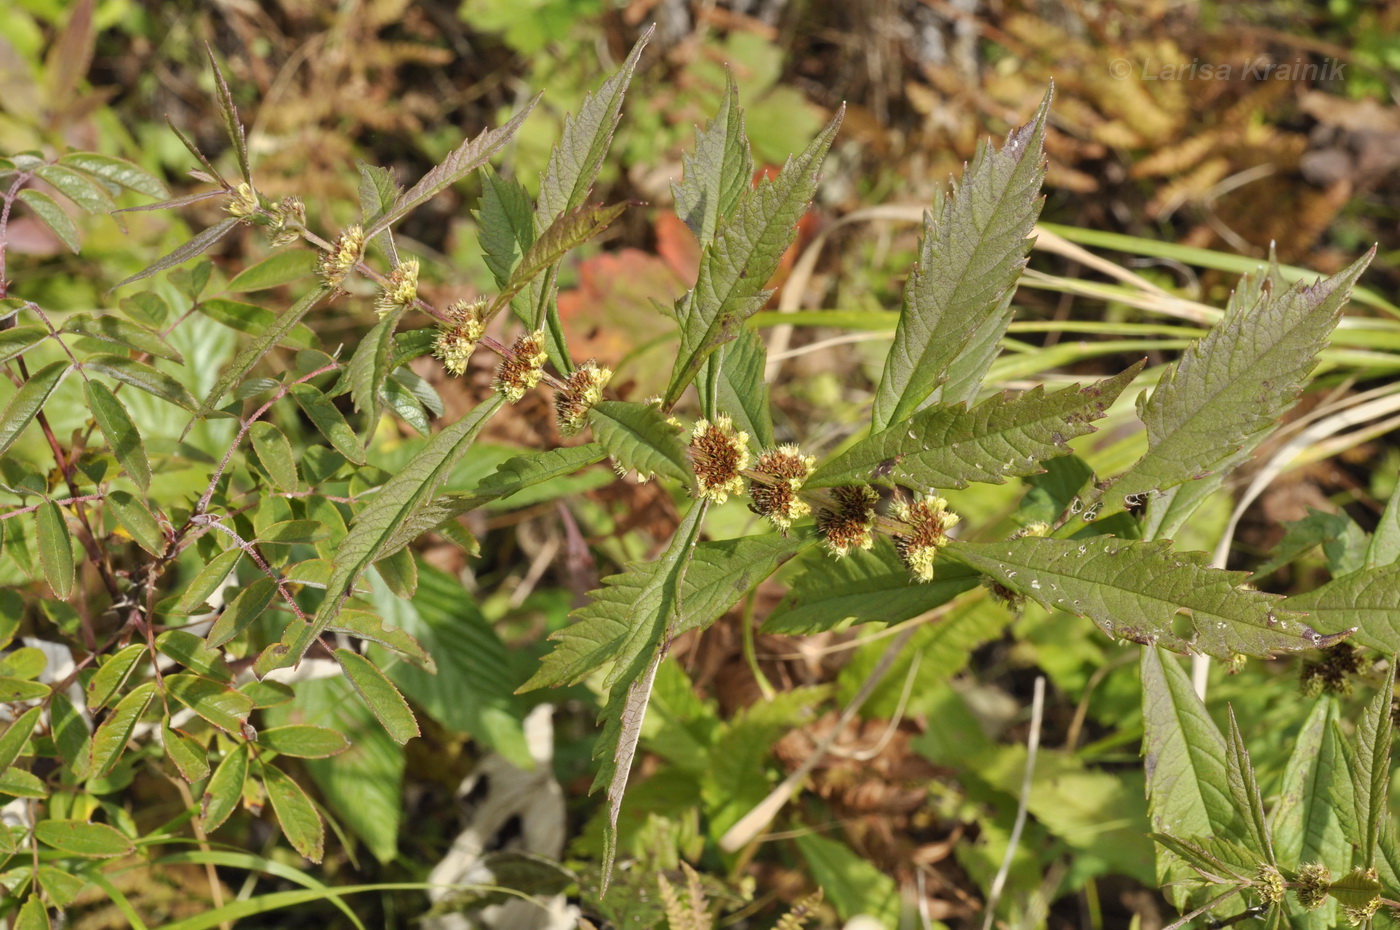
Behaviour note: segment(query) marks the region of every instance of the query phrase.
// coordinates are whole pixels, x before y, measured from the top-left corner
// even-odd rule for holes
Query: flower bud
[[[272,212],[272,222],[268,230],[273,247],[278,247],[289,244],[297,240],[305,226],[306,216],[304,203],[298,196],[283,196]]]
[[[720,503],[725,502],[730,494],[743,495],[745,487],[741,473],[749,465],[748,434],[734,431],[732,419],[726,415],[719,415],[713,423],[704,419],[697,421],[692,433],[690,452],[697,480],[699,496]]]
[[[755,470],[771,478],[768,482],[751,480],[749,491],[752,500],[750,510],[768,519],[779,531],[786,534],[794,521],[811,513],[811,507],[798,496],[803,484],[815,467],[816,457],[802,455],[797,445],[787,444],[760,455]]]

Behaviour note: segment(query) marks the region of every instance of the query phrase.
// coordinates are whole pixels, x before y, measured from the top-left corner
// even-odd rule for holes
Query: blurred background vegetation
[[[872,206],[927,207],[983,139],[1022,123],[1054,80],[1044,221],[1055,224],[1173,294],[1221,307],[1238,276],[1175,246],[1265,258],[1332,273],[1377,241],[1380,254],[1364,283],[1383,297],[1395,293],[1400,205],[1400,2],[1021,0],[470,0],[451,2],[276,0],[96,0],[84,29],[68,0],[10,0],[0,5],[0,151],[86,149],[132,158],[182,192],[201,188],[167,119],[212,154],[225,147],[204,46],[220,57],[247,127],[261,192],[305,197],[312,226],[327,235],[356,216],[355,159],[389,167],[410,184],[468,135],[502,122],[540,89],[545,98],[499,164],[532,187],[567,114],[618,62],[648,23],[658,26],[630,94],[612,158],[592,199],[639,202],[568,270],[560,303],[575,354],[618,366],[620,394],[638,400],[659,388],[647,353],[667,353],[670,324],[652,307],[683,292],[698,260],[694,242],[670,212],[669,183],[734,69],[758,165],[777,167],[844,102],[848,115],[789,262],[797,307],[873,313],[895,309],[918,239],[909,217],[837,223]],[[828,921],[864,914],[957,926],[976,923],[1017,807],[1029,683],[1038,669],[1051,679],[1043,766],[1001,914],[1018,926],[1156,928],[1172,918],[1155,888],[1143,797],[1135,653],[1068,619],[976,601],[919,636],[920,665],[905,655],[866,705],[844,752],[821,761],[780,830],[737,859],[718,855],[709,823],[731,823],[807,756],[875,665],[884,644],[877,625],[808,637],[758,635],[754,665],[744,659],[744,624],[762,623],[785,593],[777,583],[698,640],[684,639],[660,679],[622,845],[638,861],[605,902],[581,902],[599,924],[661,926],[655,878],[690,860],[731,926],[771,927],[791,902],[822,885]],[[493,751],[524,765],[526,716],[536,702],[552,701],[553,767],[568,819],[552,853],[585,870],[596,867],[599,799],[588,797],[595,702],[589,689],[513,697],[552,631],[598,579],[670,535],[677,509],[663,491],[600,477],[579,480],[566,505],[513,501],[473,519],[480,557],[435,537],[418,550],[425,576],[412,611],[493,631],[488,664],[498,713],[430,714],[424,736],[381,770],[360,758],[362,780],[347,786],[342,758],[307,768],[352,839],[317,874],[334,884],[423,879],[444,857],[466,808],[456,789]],[[1261,582],[1286,593],[1345,556],[1350,527],[1371,528],[1400,468],[1398,446],[1382,434],[1288,472],[1250,512],[1237,546],[1251,568],[1280,542],[1283,521],[1310,520],[1331,545]],[[24,216],[10,224],[11,291],[58,310],[103,307],[105,289],[220,218],[217,200],[178,213],[138,213],[87,221],[78,257]],[[769,346],[782,387],[773,393],[780,438],[801,435],[814,452],[840,440],[862,413],[884,349],[862,326],[799,326]],[[471,213],[480,191],[471,181],[446,192],[403,223],[401,241],[425,261],[425,290],[435,305],[490,290]],[[1270,729],[1250,735],[1265,784],[1275,786],[1300,714],[1295,661],[1257,664],[1212,693]],[[1060,288],[1021,289],[1015,338],[1031,351],[1120,337],[1080,323],[1139,321],[1132,308]],[[179,917],[211,900],[204,873],[172,869],[123,889],[139,906]],[[494,420],[482,474],[514,448],[556,442],[539,397]],[[368,301],[342,301],[308,321],[325,348],[352,343],[374,320]],[[356,900],[367,926],[409,926],[425,908],[417,892],[386,892]],[[428,363],[422,368],[455,418],[482,394],[489,368],[450,383]],[[212,257],[225,278],[267,254],[265,242],[247,230],[226,238]],[[1064,355],[1065,376],[1120,370],[1140,347]],[[975,523],[1006,519],[1011,492],[987,487],[959,503]],[[1394,373],[1394,363],[1355,366],[1328,387],[1357,393]],[[1061,281],[1096,277],[1072,259],[1037,252],[1031,267]],[[274,926],[345,926],[336,909],[309,905]],[[251,814],[219,838],[273,856]],[[405,425],[380,430],[378,463],[388,468],[413,432]],[[120,914],[93,903],[70,927],[121,927]],[[525,808],[493,843],[519,845]],[[145,786],[154,821],[166,817],[155,780]],[[796,256],[824,235],[814,266],[799,269]],[[743,745],[747,767],[715,773]],[[484,649],[472,633],[456,637],[454,649]],[[241,873],[219,873],[236,894]],[[386,592],[385,615],[405,610]],[[782,699],[755,704],[773,686]]]

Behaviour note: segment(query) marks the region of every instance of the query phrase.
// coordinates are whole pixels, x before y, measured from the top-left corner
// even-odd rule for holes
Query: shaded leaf
[[[212,649],[221,646],[239,634],[255,620],[264,614],[277,595],[276,583],[270,578],[262,577],[253,581],[239,592],[218,617],[207,635],[207,643]]]
[[[182,667],[203,676],[225,683],[232,682],[234,675],[233,670],[225,660],[221,651],[207,646],[204,639],[186,630],[165,630],[156,638],[154,644],[157,651],[178,663]]]
[[[137,686],[117,703],[112,712],[95,731],[91,743],[91,753],[86,772],[91,776],[101,778],[110,773],[115,767],[136,725],[155,695],[156,686],[154,682],[147,681]]]
[[[297,852],[313,862],[321,862],[324,850],[324,825],[315,807],[303,789],[292,778],[273,766],[264,763],[260,767],[267,793],[284,834]]]
[[[56,361],[35,372],[14,394],[0,413],[0,455],[6,452],[48,399],[70,368],[67,361]]]
[[[79,313],[71,316],[66,320],[61,331],[114,344],[182,364],[185,358],[157,333],[145,327],[113,314],[98,314]]]
[[[184,780],[192,784],[208,777],[210,769],[205,748],[187,735],[170,727],[167,720],[162,725],[162,741],[167,754]]]
[[[18,192],[17,199],[28,206],[41,222],[52,231],[69,250],[76,254],[81,249],[77,230],[71,219],[63,209],[51,198],[39,191],[31,188],[27,188]]]
[[[109,492],[105,500],[108,508],[122,528],[146,551],[155,556],[162,556],[166,549],[167,541],[165,535],[156,519],[142,502],[126,491],[117,490]]]
[[[288,391],[316,428],[331,444],[333,448],[353,464],[364,465],[364,450],[345,418],[331,400],[313,386],[304,383],[291,385]]]
[[[350,682],[395,742],[402,744],[420,735],[419,727],[411,709],[389,679],[374,665],[358,653],[344,649],[337,649],[334,654]]]
[[[21,355],[48,337],[49,333],[45,327],[38,325],[23,325],[0,331],[0,363],[4,363]]]
[[[213,298],[195,304],[198,311],[219,323],[240,332],[250,335],[259,335],[275,324],[277,315],[260,306],[223,298]],[[298,323],[288,330],[281,340],[282,344],[297,348],[310,348],[318,343],[317,337],[304,324]]]
[[[1287,599],[1284,604],[1289,610],[1305,611],[1320,631],[1342,635],[1355,631],[1352,635],[1356,643],[1389,654],[1400,652],[1400,613],[1395,609],[1400,600],[1400,563],[1351,572],[1322,586]]]
[[[1368,869],[1376,867],[1378,845],[1382,830],[1390,819],[1388,798],[1390,781],[1390,761],[1394,723],[1392,709],[1394,698],[1395,670],[1392,663],[1381,687],[1366,709],[1357,728],[1353,775],[1357,822],[1361,828],[1360,865]]]
[[[39,554],[45,577],[56,596],[65,601],[72,593],[75,583],[75,564],[72,549],[72,539],[61,508],[49,500],[39,505],[35,513]]]
[[[715,117],[697,134],[694,155],[682,155],[684,173],[682,180],[671,185],[677,215],[692,231],[702,246],[713,240],[720,218],[729,215],[749,187],[754,171],[744,124],[744,113],[738,102],[738,91],[732,73],[726,69],[726,89]]]
[[[317,252],[307,249],[283,249],[245,268],[231,279],[225,289],[230,293],[246,293],[278,287],[314,275],[318,261]]]
[[[166,674],[163,679],[166,692],[208,722],[233,735],[242,735],[249,714],[252,710],[253,700],[228,685],[192,674],[181,673],[172,675]]]
[[[1306,862],[1343,862],[1349,857],[1349,846],[1333,807],[1329,785],[1339,777],[1336,747],[1327,737],[1333,722],[1339,717],[1335,698],[1324,697],[1317,700],[1293,743],[1293,748],[1285,768],[1279,798],[1271,813],[1271,829],[1279,864],[1286,868],[1295,868]]]
[[[716,398],[715,410],[707,412],[707,417],[723,413],[730,415],[737,429],[748,434],[750,448],[758,453],[776,446],[772,422],[768,386],[764,376],[766,353],[762,340],[752,330],[744,329],[733,343],[716,352],[710,359],[722,359],[721,365],[707,364],[701,371],[697,383],[702,399],[712,395]],[[709,382],[716,366],[720,371],[718,383],[712,390]]]
[[[83,383],[88,406],[94,419],[118,462],[126,473],[141,490],[145,491],[149,486],[151,478],[150,464],[140,434],[125,407],[112,391],[99,381],[88,380]]]
[[[502,178],[488,166],[483,170],[481,203],[474,215],[478,225],[483,260],[494,277],[498,287],[505,287],[513,270],[534,241],[535,229],[530,196],[523,186],[515,180]]]
[[[283,433],[275,425],[260,421],[252,424],[249,431],[253,447],[260,462],[274,483],[283,491],[295,491],[299,485],[295,457],[291,444]]]
[[[1229,711],[1229,729],[1226,739],[1226,766],[1227,782],[1235,811],[1243,821],[1241,841],[1252,856],[1256,866],[1263,862],[1276,865],[1270,831],[1265,819],[1261,796],[1255,773],[1231,707]]]
[[[109,825],[72,820],[43,820],[35,825],[34,836],[42,843],[70,855],[95,858],[111,858],[126,855],[134,851],[135,847],[130,839]]]
[[[244,783],[247,777],[249,764],[249,743],[240,743],[224,756],[207,785],[201,801],[200,812],[201,825],[205,832],[212,832],[224,823],[237,807],[242,797]]]
[[[225,580],[236,565],[243,553],[241,548],[235,547],[221,552],[204,565],[183,591],[174,612],[178,614],[189,614],[201,606]]]
[[[141,643],[133,643],[106,657],[101,663],[87,685],[87,704],[90,709],[96,710],[106,706],[125,685],[138,661],[147,653],[147,647]]]
[[[230,216],[196,234],[192,239],[156,261],[141,271],[113,285],[109,290],[113,291],[125,285],[149,277],[169,268],[179,265],[205,252],[237,226],[241,222],[238,218]],[[168,206],[176,204],[152,205],[153,206]],[[201,196],[196,199],[207,199]]]
[[[0,771],[4,771],[14,764],[30,737],[43,712],[42,707],[31,707],[12,721],[0,738]]]
[[[626,203],[609,206],[583,205],[559,215],[530,246],[514,269],[488,312],[493,312],[509,303],[511,299],[540,275],[556,264],[570,251],[600,233],[628,208]]]
[[[85,369],[106,375],[159,398],[189,410],[195,410],[197,403],[186,387],[172,376],[151,366],[120,355],[110,354],[98,354],[86,357],[82,363]]]

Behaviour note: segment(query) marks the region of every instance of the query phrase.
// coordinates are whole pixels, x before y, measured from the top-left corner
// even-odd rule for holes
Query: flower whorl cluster
[[[811,513],[811,507],[798,496],[804,482],[815,468],[816,460],[814,456],[803,456],[796,445],[787,444],[760,454],[755,470],[773,479],[770,484],[755,480],[750,483],[751,511],[766,518],[781,532],[786,534],[794,521]]]
[[[1349,925],[1357,927],[1370,927],[1372,919],[1380,907],[1381,899],[1379,893],[1373,893],[1372,897],[1363,904],[1359,905],[1351,905],[1343,904],[1342,912]],[[1366,884],[1377,883],[1378,875],[1376,868],[1364,868],[1359,866],[1352,869],[1348,877],[1359,879]]]
[[[1328,898],[1331,882],[1331,871],[1325,864],[1314,862],[1301,865],[1298,874],[1298,879],[1294,887],[1294,894],[1300,906],[1307,910],[1313,910],[1321,906]]]
[[[690,444],[690,453],[698,485],[698,496],[723,504],[730,494],[743,495],[745,487],[741,473],[749,465],[748,433],[734,430],[731,417],[719,414],[713,423],[703,418],[695,423]]]
[[[272,209],[272,216],[267,230],[271,238],[272,247],[279,247],[296,241],[305,227],[306,218],[305,205],[299,197],[288,195],[282,197],[278,204]]]
[[[225,204],[225,209],[230,215],[242,219],[246,219],[256,214],[260,206],[259,198],[247,182],[240,182],[237,188],[229,194]]]
[[[543,366],[547,358],[543,329],[521,335],[511,347],[498,368],[492,383],[493,388],[511,403],[518,402],[527,391],[535,387],[541,379]]]
[[[446,319],[441,325],[434,341],[433,354],[442,361],[446,370],[451,374],[459,376],[465,372],[469,360],[485,329],[483,314],[486,304],[485,300],[470,302],[459,300],[446,307]]]
[[[375,310],[381,319],[389,314],[410,306],[417,300],[417,289],[419,270],[419,262],[415,259],[409,259],[398,264],[391,272],[381,293],[375,303]]]
[[[894,515],[912,528],[909,534],[893,534],[896,550],[910,572],[919,582],[927,582],[933,579],[934,560],[937,553],[948,541],[947,531],[961,520],[959,516],[947,510],[947,501],[940,497],[920,494],[912,500],[898,500],[894,508]]]
[[[1271,906],[1282,901],[1286,894],[1286,887],[1284,878],[1278,868],[1268,863],[1263,863],[1257,868],[1255,889],[1264,903]]]
[[[318,273],[326,285],[332,288],[339,288],[350,271],[363,258],[365,239],[363,228],[357,224],[348,227],[337,237],[330,250],[321,253],[317,269]]]
[[[879,496],[875,489],[867,485],[853,486],[839,486],[831,489],[831,495],[836,506],[834,510],[825,508],[818,512],[816,519],[817,526],[824,538],[825,545],[837,558],[844,557],[853,548],[868,550],[873,546],[873,528]]]
[[[602,391],[609,382],[613,373],[611,369],[598,366],[595,360],[590,359],[566,378],[564,388],[555,394],[555,407],[557,426],[560,434],[567,437],[579,434],[585,425],[587,412],[602,399]]]

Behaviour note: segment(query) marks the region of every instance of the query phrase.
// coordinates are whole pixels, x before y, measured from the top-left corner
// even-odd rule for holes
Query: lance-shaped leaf
[[[1110,636],[1185,653],[1202,653],[1224,660],[1235,653],[1263,657],[1332,645],[1346,635],[1323,635],[1302,622],[1302,615],[1281,608],[1281,597],[1239,587],[1249,574],[1210,568],[1207,553],[1174,551],[1168,541],[1132,541],[1103,536],[1079,540],[1028,537],[981,545],[952,540],[943,552],[1046,607],[1089,617]]]
[[[285,836],[299,854],[313,862],[320,862],[323,856],[324,844],[324,825],[314,805],[300,785],[284,772],[268,764],[260,764],[263,781],[276,816]]]
[[[168,197],[169,193],[164,183],[130,161],[93,152],[72,152],[59,158],[57,163],[99,178],[106,182],[158,199]]]
[[[251,185],[252,181],[246,141],[243,128],[233,101],[231,92],[210,46],[206,43],[206,53],[214,74],[216,89],[215,100],[225,125],[225,130],[234,149],[240,173],[244,181]]]
[[[260,677],[273,669],[296,664],[314,639],[335,620],[356,579],[373,563],[384,556],[387,545],[398,529],[430,500],[503,400],[498,393],[456,422],[435,435],[424,448],[380,489],[360,513],[337,549],[324,601],[311,624],[294,622],[288,626],[281,641],[265,649],[254,666]]]
[[[1395,670],[1392,664],[1382,685],[1364,713],[1357,729],[1353,776],[1356,818],[1362,840],[1360,851],[1361,865],[1367,869],[1375,867],[1380,836],[1390,817],[1388,799],[1390,780],[1390,759],[1394,724],[1392,713],[1394,697]]]
[[[1400,562],[1400,487],[1397,487],[1392,493],[1372,537],[1366,556],[1365,567],[1372,568],[1388,566]]]
[[[113,285],[109,292],[131,283],[151,276],[182,263],[206,251],[236,227],[240,222],[240,218],[229,216],[196,234],[193,238],[139,272]]]
[[[692,231],[702,246],[713,240],[720,218],[730,214],[751,183],[753,168],[749,145],[745,131],[743,109],[739,106],[737,89],[732,73],[726,69],[726,90],[715,118],[697,135],[694,155],[682,155],[684,173],[682,181],[671,184],[676,214]]]
[[[36,372],[17,390],[0,413],[0,454],[6,452],[46,402],[69,369],[68,361],[55,361]]]
[[[1153,648],[1142,649],[1141,670],[1143,695],[1144,737],[1143,750],[1151,822],[1156,831],[1179,837],[1219,835],[1228,838],[1238,836],[1241,824],[1226,787],[1227,751],[1224,738],[1192,688],[1190,678],[1173,657]],[[1169,856],[1158,855],[1158,880],[1165,882],[1185,876],[1182,865]],[[1177,907],[1185,905],[1186,890],[1177,885],[1170,894]]]
[[[1006,292],[1014,286],[1026,263],[1031,245],[1030,237],[1042,203],[1039,192],[1044,175],[1043,141],[1051,94],[1047,93],[1033,121],[1012,132],[999,153],[984,142],[954,194],[943,198],[937,214],[927,213],[919,263],[906,287],[901,314],[874,405],[872,425],[877,431],[893,425],[912,414],[948,376],[949,368],[981,328],[1005,309]]]
[[[359,195],[362,217],[361,221],[362,227],[370,227],[392,208],[401,191],[393,173],[390,169],[379,167],[357,160],[356,165],[360,175]],[[393,266],[400,264],[391,230],[385,229],[372,240],[389,259]]]
[[[28,188],[18,192],[17,199],[28,207],[45,226],[49,228],[68,249],[76,254],[81,249],[77,230],[72,220],[60,205],[47,195],[35,189]]]
[[[682,439],[679,430],[668,422],[664,413],[654,405],[615,401],[604,401],[595,405],[587,415],[596,439],[623,469],[635,470],[640,476],[662,475],[689,484],[691,473],[686,443]]]
[[[105,187],[81,173],[60,165],[48,164],[36,169],[35,174],[87,212],[92,213],[107,213],[116,208],[116,204]]]
[[[37,325],[23,325],[0,331],[0,363],[6,362],[21,355],[48,337],[49,333],[47,328]]]
[[[102,314],[95,316],[85,313],[71,315],[65,322],[62,331],[134,349],[156,357],[183,364],[184,358],[156,332],[112,314]]]
[[[443,162],[424,175],[417,184],[397,197],[389,209],[364,230],[366,238],[371,239],[444,189],[460,180],[487,162],[515,133],[539,100],[538,95],[505,125],[493,130],[489,130],[464,143],[447,156]]]
[[[355,464],[364,465],[364,451],[353,431],[338,408],[320,391],[311,385],[303,383],[290,385],[289,393],[318,430],[339,453]]]
[[[1183,838],[1164,833],[1152,833],[1151,838],[1178,856],[1209,883],[1219,885],[1255,881],[1261,863],[1257,854],[1237,843],[1216,836],[1195,836]]]
[[[723,365],[707,365],[701,371],[697,383],[702,398],[715,397],[715,409],[706,415],[726,413],[732,417],[735,428],[748,434],[750,448],[759,453],[776,445],[773,428],[769,396],[769,387],[764,377],[766,353],[762,339],[750,329],[744,329],[734,342],[713,354],[711,360],[723,359]],[[711,388],[709,382],[717,366],[719,370],[718,383]]]
[[[1271,835],[1264,814],[1262,799],[1254,770],[1237,724],[1233,708],[1229,708],[1229,730],[1227,736],[1226,774],[1233,808],[1242,821],[1242,843],[1254,857],[1256,863],[1265,862],[1276,865]]]
[[[117,460],[127,475],[144,491],[149,485],[151,478],[150,466],[140,434],[125,407],[112,391],[99,381],[89,380],[84,383],[86,398],[94,419]]]
[[[94,733],[91,743],[90,754],[86,770],[88,774],[100,778],[110,773],[117,763],[137,723],[154,697],[156,689],[155,682],[145,682],[135,688],[121,700]]]
[[[766,303],[771,293],[766,287],[796,235],[796,226],[814,193],[821,164],[844,115],[843,108],[802,154],[790,159],[776,178],[765,178],[756,189],[747,192],[731,215],[721,218],[714,238],[702,252],[696,286],[677,302],[676,312],[681,338],[679,356],[661,406],[669,410],[696,376],[703,362],[718,347],[736,337],[744,321]]]
[[[571,250],[600,233],[629,206],[624,203],[609,206],[597,205],[584,205],[561,214],[532,244],[511,273],[506,284],[488,312],[493,313],[510,302],[512,298],[539,276],[556,264]]]
[[[347,649],[336,649],[335,656],[352,685],[393,739],[401,745],[421,734],[414,714],[405,700],[389,679],[370,661],[357,653]]]
[[[932,583],[915,583],[887,537],[881,535],[869,553],[856,553],[835,561],[826,552],[814,551],[803,558],[803,569],[792,581],[788,594],[769,615],[762,628],[765,633],[801,634],[825,631],[847,621],[895,623],[910,619],[944,604],[980,583],[979,573],[951,561],[938,564]]]
[[[817,469],[804,485],[813,488],[874,482],[888,486],[899,485],[918,489],[966,487],[969,482],[1004,483],[1006,476],[1041,473],[1040,460],[1070,453],[1068,440],[1095,430],[1089,423],[1102,417],[1115,399],[1144,366],[1142,361],[1120,374],[1080,389],[1078,385],[1047,395],[1040,386],[1017,396],[1002,393],[969,410],[961,404],[932,406],[855,445]]]
[[[318,286],[309,292],[281,314],[246,348],[234,359],[199,405],[194,419],[206,418],[216,407],[225,394],[245,376],[262,358],[291,333],[304,316],[324,297],[331,292],[326,286]],[[186,434],[195,420],[185,427]]]
[[[72,549],[72,538],[60,507],[51,501],[46,501],[40,504],[35,514],[39,554],[45,577],[57,598],[65,600],[73,593],[75,564]]]
[[[505,287],[511,273],[534,242],[536,233],[530,195],[518,181],[500,177],[488,165],[482,173],[482,196],[479,208],[474,215],[478,224],[483,259],[499,287]]]
[[[236,808],[243,794],[243,787],[248,773],[250,748],[248,743],[240,743],[224,756],[207,785],[201,801],[200,818],[203,829],[211,833],[224,823]]]
[[[390,373],[389,365],[394,331],[402,314],[401,310],[386,315],[361,340],[347,366],[344,383],[348,383],[355,411],[365,413],[364,434],[367,440],[373,433],[379,418],[381,395]]]
[[[518,456],[504,462],[469,492],[445,495],[424,506],[399,526],[384,548],[384,557],[394,553],[423,533],[436,529],[449,520],[486,504],[543,482],[570,474],[603,460],[609,454],[599,442],[580,446],[566,447]]]
[[[186,387],[170,374],[125,356],[105,353],[89,356],[81,362],[85,369],[106,375],[159,398],[189,410],[194,410],[198,404]]]
[[[1289,609],[1307,612],[1317,628],[1325,632],[1345,635],[1352,632],[1356,643],[1392,655],[1400,651],[1400,612],[1395,608],[1400,602],[1400,563],[1351,572],[1313,590],[1288,599],[1285,603]]]
[[[1342,862],[1350,860],[1350,848],[1334,808],[1329,786],[1343,776],[1332,728],[1339,715],[1336,699],[1325,695],[1317,701],[1294,741],[1293,750],[1285,767],[1279,796],[1271,813],[1271,830],[1279,866],[1290,869],[1309,862]],[[1334,917],[1335,905],[1327,902],[1319,913],[1321,919],[1305,921],[1308,930],[1331,926],[1330,918]],[[1347,809],[1351,811],[1353,802],[1347,798]]]
[[[1311,285],[1297,284],[1283,293],[1269,292],[1251,308],[1239,306],[1209,333],[1193,344],[1162,378],[1148,400],[1139,402],[1139,413],[1147,428],[1148,450],[1104,495],[1101,517],[1125,508],[1124,499],[1132,501],[1212,473],[1226,474],[1251,454],[1292,402],[1305,383],[1318,354],[1327,343],[1357,278],[1372,260],[1374,249],[1342,272]]]

